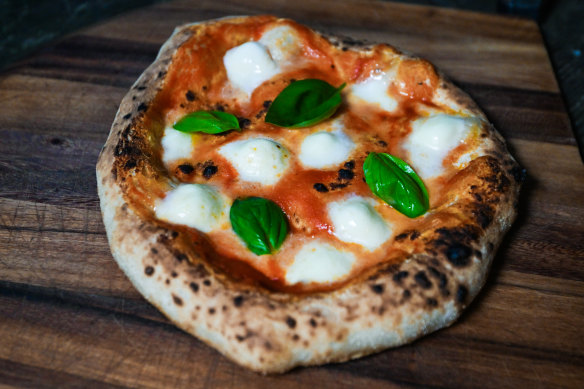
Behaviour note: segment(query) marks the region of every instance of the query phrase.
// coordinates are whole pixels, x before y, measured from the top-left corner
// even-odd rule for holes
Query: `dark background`
[[[530,5],[539,1],[533,0],[400,0],[407,3],[464,9],[479,12],[496,13],[531,18],[538,22],[548,49],[571,119],[574,133],[579,145],[581,156],[584,158],[584,0],[541,0],[539,7]],[[14,64],[46,46],[51,45],[64,35],[124,12],[143,6],[167,0],[0,0],[0,77]]]

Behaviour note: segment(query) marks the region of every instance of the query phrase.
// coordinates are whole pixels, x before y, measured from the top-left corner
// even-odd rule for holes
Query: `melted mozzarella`
[[[391,231],[388,225],[377,212],[372,205],[373,200],[368,200],[362,197],[357,196],[353,196],[337,202],[333,202],[328,205],[328,214],[334,229],[334,235],[342,241],[360,244],[372,252],[391,237]]]
[[[272,140],[261,138],[251,138],[249,139],[232,142],[220,148],[219,153],[227,159],[232,164],[239,174],[240,179],[251,182],[258,182],[265,185],[271,185],[276,183],[281,177],[289,165],[289,153],[283,146]]]
[[[279,72],[278,66],[273,60],[265,46],[257,42],[247,42],[227,51],[223,59],[228,78],[231,83],[249,95],[260,85],[265,81],[271,78]]]
[[[157,203],[155,210],[156,217],[161,220],[194,228],[207,233],[221,226],[226,220],[226,216],[228,213],[226,202],[216,190],[210,186],[199,184],[182,184],[173,190],[167,193],[166,197]]]
[[[380,72],[372,74],[370,77],[360,83],[353,85],[351,89],[351,94],[356,97],[368,103],[377,105],[382,109],[389,112],[394,111],[398,106],[398,102],[391,96],[390,96],[388,88],[391,83],[392,79],[391,73]]]
[[[330,131],[319,131],[311,134],[306,137],[301,144],[299,158],[302,164],[307,167],[318,168],[330,167],[338,164],[346,160],[355,147],[353,142],[342,130],[342,124],[336,120],[333,125],[334,130]]]
[[[169,127],[164,130],[164,134],[161,140],[162,150],[163,148],[162,159],[165,164],[181,159],[190,158],[193,151],[193,143],[191,134],[181,132]]]
[[[419,175],[424,179],[438,176],[444,172],[443,161],[452,150],[464,142],[470,133],[473,126],[476,125],[476,119],[470,118],[466,118],[443,114],[439,114],[430,117],[418,119],[412,123],[412,131],[403,144],[404,149],[409,152],[409,161]]]
[[[299,38],[296,32],[296,30],[289,26],[284,25],[282,26],[278,26],[269,30],[265,31],[259,41],[263,45],[268,48],[272,59],[280,65],[289,62],[296,57],[300,52],[301,47]]]
[[[319,282],[318,283],[334,282],[339,280],[350,273],[352,266],[356,259],[352,253],[341,251],[328,244],[317,241],[312,241],[303,246],[301,250],[296,255],[292,264],[288,268],[285,277],[287,284]]]

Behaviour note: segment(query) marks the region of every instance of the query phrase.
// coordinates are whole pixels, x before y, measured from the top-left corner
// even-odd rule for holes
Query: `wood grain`
[[[0,387],[144,387],[237,388],[360,387],[584,387],[584,202],[584,168],[580,161],[566,112],[537,26],[530,21],[435,8],[371,1],[235,1],[180,1],[144,8],[70,36],[0,74]],[[103,228],[95,184],[95,163],[123,94],[151,61],[175,25],[221,15],[269,13],[292,17],[320,30],[394,44],[431,60],[477,100],[508,140],[512,151],[529,173],[521,198],[520,216],[499,251],[486,287],[457,324],[407,346],[351,362],[296,370],[281,376],[262,377],[239,367],[202,343],[178,330],[139,296],[112,259]]]

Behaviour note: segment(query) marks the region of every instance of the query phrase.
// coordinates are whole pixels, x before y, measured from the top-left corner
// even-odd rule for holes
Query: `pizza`
[[[159,53],[123,99],[97,164],[97,180],[103,218],[114,259],[143,296],[178,326],[241,365],[262,373],[284,372],[294,367],[345,361],[404,344],[453,323],[482,288],[498,245],[516,216],[519,189],[525,173],[508,152],[505,143],[475,103],[425,60],[406,54],[387,44],[370,44],[319,33],[293,21],[270,16],[224,18],[178,27]]]

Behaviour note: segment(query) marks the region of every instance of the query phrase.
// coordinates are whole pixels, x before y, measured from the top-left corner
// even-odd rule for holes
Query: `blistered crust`
[[[179,327],[199,338],[239,364],[262,373],[283,372],[299,365],[311,365],[348,360],[407,343],[423,335],[452,324],[483,286],[497,247],[515,217],[519,187],[524,173],[508,153],[502,139],[492,127],[485,126],[483,135],[491,140],[486,156],[474,160],[456,179],[463,180],[468,191],[461,193],[457,201],[441,210],[453,216],[443,227],[407,231],[396,237],[396,243],[408,248],[408,242],[423,242],[423,253],[410,254],[398,265],[380,265],[340,289],[331,292],[302,295],[288,295],[238,282],[228,275],[215,272],[205,261],[206,251],[195,246],[185,249],[186,233],[145,222],[127,202],[123,191],[125,178],[133,174],[154,174],[148,165],[147,140],[137,137],[133,127],[163,85],[166,71],[176,49],[190,37],[196,28],[205,28],[205,23],[178,27],[153,62],[123,99],[97,165],[97,181],[104,222],[114,258],[139,291]],[[452,102],[483,118],[484,116],[468,96],[442,77],[440,81],[440,92]],[[341,38],[327,37],[334,43],[354,50],[369,49],[367,45]]]

